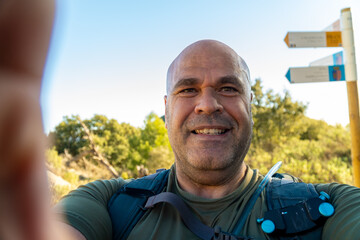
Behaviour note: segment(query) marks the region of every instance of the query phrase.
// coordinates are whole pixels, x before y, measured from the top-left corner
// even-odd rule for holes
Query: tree
[[[256,79],[251,91],[255,94],[252,107],[254,124],[253,129],[253,140],[246,161],[252,168],[257,168],[262,172],[266,172],[270,169],[272,165],[279,161],[284,161],[281,171],[289,173],[299,177],[308,182],[327,182],[336,181],[346,183],[351,183],[350,146],[350,137],[349,130],[340,125],[332,126],[323,121],[311,119],[305,116],[306,105],[292,100],[289,92],[285,91],[283,96],[274,93],[270,90],[264,94],[260,79]]]
[[[135,142],[134,138],[140,135],[140,130],[126,123],[119,124],[114,118],[109,120],[106,116],[100,115],[95,115],[93,118],[83,121],[86,126],[92,134],[94,143],[99,147],[99,150],[117,170],[124,168],[126,164],[126,160],[130,154],[130,142]],[[84,129],[78,120],[78,116],[73,116],[69,117],[65,116],[63,121],[59,125],[55,127],[55,131],[51,134],[55,139],[55,147],[59,153],[64,153],[65,149],[67,149],[71,155],[75,156],[83,152],[85,152],[88,157],[91,152],[88,152],[90,144],[89,140],[86,136]]]
[[[159,117],[154,113],[150,113],[145,119],[145,127],[141,130],[141,134],[140,143],[138,147],[141,158],[143,160],[142,164],[143,164],[152,172],[159,168],[168,168],[174,161],[172,150],[168,139],[167,130],[164,123],[163,119]]]
[[[260,147],[268,151],[272,151],[277,145],[285,140],[285,138],[297,135],[303,126],[301,124],[301,120],[304,116],[306,107],[303,103],[292,101],[289,92],[285,91],[283,97],[279,94],[274,94],[272,90],[267,91],[264,95],[260,79],[256,79],[255,82],[251,88],[254,94],[252,109],[253,119],[254,123],[253,128],[253,137],[252,144],[256,147]]]
[[[137,128],[125,123],[119,123],[114,119],[109,119],[105,116],[101,115],[96,115],[90,119],[83,120],[83,124],[90,130],[92,140],[91,144],[87,135],[78,120],[78,116],[64,117],[64,119],[55,129],[51,134],[55,139],[55,147],[59,153],[64,153],[66,148],[71,155],[76,156],[86,157],[90,160],[97,159],[96,154],[100,154],[106,158],[109,162],[117,171],[122,172],[127,171],[130,176],[137,176],[137,166],[143,165],[152,169],[164,167],[163,165],[169,166],[169,162],[173,162],[173,157],[165,126],[164,121],[154,113],[150,113],[145,119],[143,128]],[[96,145],[97,149],[95,154],[92,145]],[[163,158],[157,153],[164,153]]]
[[[67,116],[63,117],[63,121],[55,127],[55,131],[50,133],[50,138],[53,138],[54,144],[59,154],[64,153],[65,149],[67,149],[71,155],[75,156],[79,154],[82,148],[88,145],[90,143],[84,137],[85,133],[81,125],[77,119],[78,115],[73,115],[70,117]]]

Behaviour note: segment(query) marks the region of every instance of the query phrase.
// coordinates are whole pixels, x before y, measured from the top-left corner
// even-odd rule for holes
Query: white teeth
[[[198,134],[215,135],[219,135],[224,133],[226,131],[223,129],[202,129],[200,130],[196,130],[194,131]]]

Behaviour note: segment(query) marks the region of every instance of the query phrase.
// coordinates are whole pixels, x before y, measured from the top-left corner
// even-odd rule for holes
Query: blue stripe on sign
[[[333,65],[335,66],[330,66],[328,67],[329,73],[329,81],[345,81],[345,72],[344,65]]]
[[[289,69],[285,76],[286,76],[286,77],[291,84],[291,80],[290,69]]]

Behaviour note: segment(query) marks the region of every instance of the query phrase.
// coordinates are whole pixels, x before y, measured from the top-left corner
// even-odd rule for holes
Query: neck
[[[247,170],[247,167],[243,161],[239,166],[238,165],[235,172],[234,167],[229,169],[221,170],[215,170],[211,171],[207,170],[199,170],[185,171],[176,165],[176,175],[179,186],[185,191],[197,196],[205,198],[212,199],[221,198],[231,193],[240,185],[243,180]],[[192,174],[185,174],[190,173]]]

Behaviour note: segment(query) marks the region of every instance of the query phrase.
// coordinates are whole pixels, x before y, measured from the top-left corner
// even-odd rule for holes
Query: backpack
[[[322,228],[326,218],[332,215],[331,210],[324,214],[319,214],[319,206],[325,203],[330,204],[326,202],[328,196],[324,197],[318,194],[313,185],[304,183],[288,174],[279,174],[277,173],[273,175],[266,188],[266,199],[268,210],[258,222],[265,233],[283,240],[317,239],[321,239]],[[167,183],[170,170],[163,170],[151,175],[131,181],[123,186],[113,195],[108,203],[108,209],[112,222],[114,240],[126,239],[134,227],[144,214],[157,203],[166,202],[174,206],[179,212],[185,225],[196,235],[200,238],[209,240],[214,239],[230,239],[243,240],[252,238],[236,236],[230,233],[222,232],[220,228],[211,228],[200,222],[196,217],[191,214],[186,205],[177,195],[169,192],[164,192]],[[244,216],[243,223],[248,216]]]
[[[112,221],[113,231],[113,239],[126,239],[136,224],[145,213],[146,209],[144,207],[148,198],[162,192],[166,186],[167,181],[170,170],[166,170],[162,171],[158,171],[154,174],[143,177],[132,181],[124,185],[113,195],[108,203],[108,210]]]

